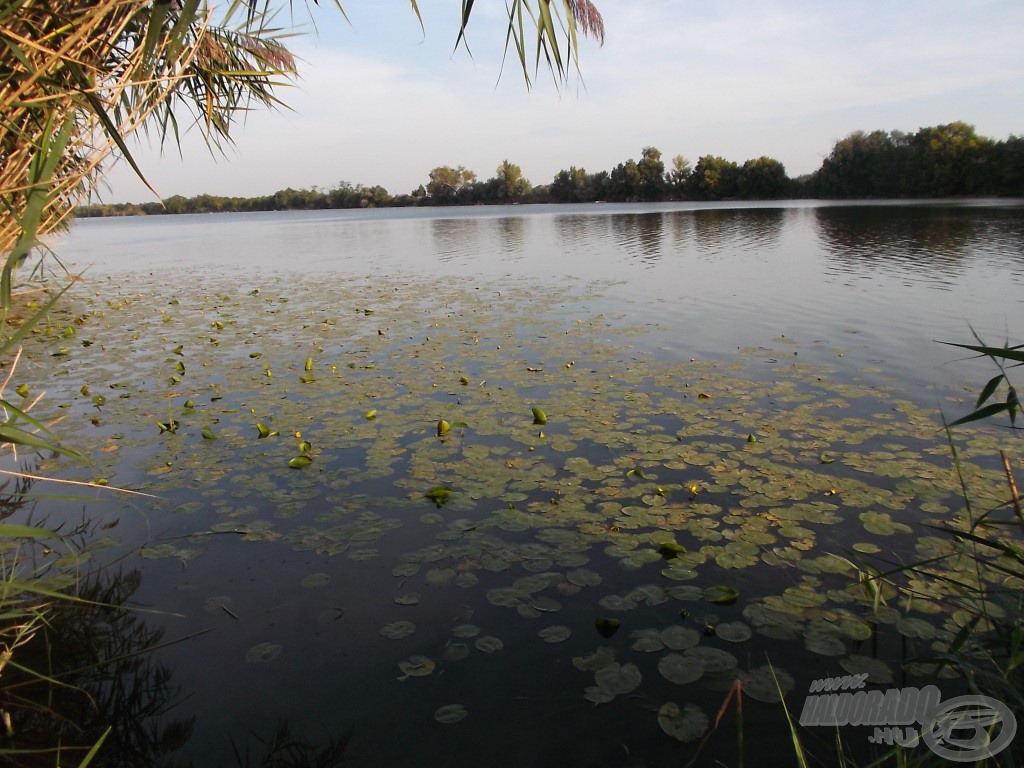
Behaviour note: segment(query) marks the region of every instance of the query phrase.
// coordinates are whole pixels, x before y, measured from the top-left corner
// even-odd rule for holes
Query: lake
[[[153,497],[93,489],[35,503],[32,519],[81,524],[73,559],[87,580],[98,580],[137,610],[123,630],[140,645],[159,643],[115,709],[159,734],[112,746],[155,763],[256,764],[282,723],[309,745],[347,737],[344,764],[599,766],[737,763],[736,679],[742,683],[747,766],[793,751],[778,690],[796,719],[815,679],[864,673],[873,689],[937,684],[946,699],[965,689],[914,660],[948,644],[966,621],[949,585],[918,580],[914,600],[886,585],[875,602],[859,575],[952,552],[953,543],[926,526],[963,519],[963,500],[941,421],[966,414],[995,367],[937,341],[1019,343],[1024,336],[1024,203],[1017,201],[837,204],[802,201],[764,204],[585,205],[297,212],[81,220],[53,246],[65,266],[81,277],[46,330],[29,342],[13,382],[46,394],[36,412],[64,418],[56,431],[92,457],[91,464],[40,458],[39,474],[106,483]],[[986,510],[1001,497],[999,449],[1020,444],[996,421],[956,431],[963,472]],[[834,763],[834,728],[802,727],[805,746],[827,764]],[[858,760],[881,752],[868,726],[846,726],[842,739]],[[170,722],[195,718],[188,740]]]

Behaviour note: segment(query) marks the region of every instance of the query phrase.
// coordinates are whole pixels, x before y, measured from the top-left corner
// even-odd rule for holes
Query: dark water
[[[204,476],[214,468],[188,459],[202,444],[183,445],[173,458],[188,465],[160,481],[158,505],[102,497],[103,515],[118,518],[120,566],[142,569],[142,584],[134,599],[163,613],[150,621],[180,641],[157,652],[184,697],[169,717],[196,717],[196,731],[178,756],[200,765],[232,765],[231,740],[256,752],[282,718],[311,743],[351,731],[350,762],[359,765],[684,765],[695,756],[695,745],[675,742],[658,728],[657,711],[666,700],[698,703],[712,720],[728,690],[729,676],[680,687],[659,676],[653,656],[630,650],[633,629],[747,620],[745,604],[802,578],[706,564],[687,585],[735,584],[744,598],[730,607],[677,599],[638,605],[623,616],[623,629],[610,641],[620,662],[640,663],[645,682],[609,703],[596,705],[582,697],[595,675],[575,669],[571,660],[606,643],[593,629],[598,599],[650,583],[671,587],[657,563],[626,570],[600,546],[579,559],[604,579],[578,593],[556,577],[542,594],[560,599],[562,610],[532,622],[482,596],[532,572],[526,555],[507,571],[491,571],[476,564],[500,543],[483,539],[438,561],[480,580],[470,590],[423,584],[431,560],[407,580],[392,574],[403,553],[457,539],[415,522],[432,507],[421,502],[413,513],[393,500],[411,496],[401,472],[331,484],[350,466],[371,468],[365,444],[351,445],[340,439],[327,475],[226,474],[221,484]],[[839,206],[806,203],[754,206],[583,206],[209,215],[79,222],[55,248],[73,273],[84,271],[86,293],[173,297],[261,287],[261,294],[289,295],[314,325],[330,307],[331,285],[398,291],[400,286],[429,284],[431,295],[474,290],[500,294],[504,312],[523,312],[522,329],[506,335],[541,360],[547,342],[531,336],[528,318],[566,324],[585,308],[606,356],[590,367],[606,379],[613,363],[648,368],[643,395],[671,399],[681,363],[743,360],[737,381],[782,381],[781,364],[824,365],[838,383],[885,391],[923,409],[965,408],[990,371],[935,340],[970,342],[970,327],[994,344],[1024,336],[1024,209],[1019,202]],[[320,519],[353,492],[363,512],[402,520],[365,559],[287,546],[295,527]],[[755,636],[746,643],[701,642],[732,651],[745,671],[772,661],[797,678],[788,705],[799,713],[809,679],[845,674],[836,657],[810,654],[799,643]],[[790,754],[780,706],[746,700],[747,765],[778,764],[767,754]],[[210,533],[234,497],[269,517],[291,504],[285,536],[254,541]],[[152,358],[110,348],[109,375],[151,390],[174,333],[140,327],[141,340],[160,349]],[[135,440],[116,463],[118,482],[144,492],[157,480],[143,469],[163,450]],[[202,553],[192,558],[139,559],[138,548],[206,532]],[[827,413],[788,428],[796,452],[821,453]],[[735,718],[729,716],[696,761],[735,761]],[[850,642],[848,652],[892,659],[899,656],[900,636],[882,630],[868,642]],[[484,496],[479,505],[440,510],[446,516],[482,521],[505,502]],[[488,653],[452,631],[464,623],[503,640],[504,649]],[[432,675],[402,680],[398,663],[416,654],[438,663]],[[615,451],[596,438],[564,453],[598,463]],[[680,429],[671,407],[655,412],[636,432]],[[385,640],[380,627],[406,617],[418,625],[410,638]],[[434,721],[435,709],[456,702],[467,707],[467,719],[450,725]],[[535,636],[547,623],[572,628],[571,639],[544,644]],[[333,412],[307,413],[303,434],[328,432]],[[512,526],[499,535],[518,547],[535,543],[532,532]],[[571,546],[543,572],[561,574],[577,566]],[[396,606],[392,597],[413,586],[425,596],[419,606]],[[81,381],[53,381],[48,398],[73,397]],[[827,756],[834,736],[809,729],[804,738]],[[245,657],[264,642],[280,651],[264,664]],[[479,436],[481,446],[506,451],[504,436]],[[400,436],[395,453],[414,450],[417,435]],[[314,573],[331,577],[324,589],[302,585]],[[694,473],[664,471],[661,477],[679,485]],[[389,335],[411,323],[396,309]],[[820,396],[819,384],[798,381],[792,386]],[[230,614],[208,599],[230,594]],[[737,384],[734,409],[741,414],[744,387]],[[103,436],[134,428],[113,421]],[[541,491],[530,491],[519,504],[537,503]],[[747,426],[729,438],[741,449]],[[255,399],[237,396],[240,412]]]

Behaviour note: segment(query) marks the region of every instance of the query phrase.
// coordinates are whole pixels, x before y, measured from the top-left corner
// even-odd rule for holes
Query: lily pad
[[[619,629],[621,625],[621,621],[617,619],[603,617],[599,617],[594,621],[595,627],[602,636],[606,638],[612,637]]]
[[[554,625],[544,628],[538,632],[538,636],[547,643],[556,643],[561,642],[567,639],[571,636],[571,630],[568,626]]]
[[[784,670],[765,665],[747,672],[739,671],[738,677],[742,684],[743,693],[759,701],[770,704],[782,702],[782,697],[794,689],[795,685],[793,677]]]
[[[671,682],[682,685],[696,681],[702,677],[705,670],[703,662],[700,658],[671,653],[665,655],[659,660],[658,667],[660,674]]]
[[[614,662],[615,658],[615,649],[611,647],[605,646],[597,649],[592,653],[585,656],[579,656],[573,657],[572,662],[574,667],[581,671],[596,671],[605,667]]]
[[[436,663],[428,657],[418,655],[414,655],[398,663],[398,665],[403,674],[397,679],[402,680],[413,677],[423,677],[431,675],[434,671],[436,667]]]
[[[629,663],[621,666],[617,663],[613,662],[595,672],[595,680],[598,686],[617,695],[628,693],[636,689],[640,684],[642,677],[639,669],[636,665]]]
[[[492,636],[482,636],[477,639],[474,644],[480,650],[486,653],[492,653],[504,649],[504,643],[499,638]]]
[[[667,702],[660,707],[658,714],[658,724],[664,732],[676,740],[686,743],[697,740],[705,734],[709,726],[708,716],[697,706],[691,703],[687,703],[681,708],[673,702]]]
[[[391,639],[400,639],[412,635],[416,629],[416,625],[410,621],[397,621],[387,624],[379,630],[379,633],[386,638]]]
[[[434,714],[434,719],[443,724],[453,724],[465,719],[468,714],[467,710],[461,704],[452,704],[439,707]]]
[[[282,650],[282,645],[269,642],[264,642],[251,647],[246,654],[246,660],[250,663],[257,664],[270,662],[278,657]]]
[[[715,633],[717,637],[728,642],[739,643],[748,640],[752,637],[752,631],[748,625],[742,622],[721,622],[715,625]]]
[[[867,682],[883,685],[892,684],[894,680],[892,669],[888,664],[879,659],[857,654],[852,654],[847,658],[841,659],[839,663],[849,674],[868,674]]]

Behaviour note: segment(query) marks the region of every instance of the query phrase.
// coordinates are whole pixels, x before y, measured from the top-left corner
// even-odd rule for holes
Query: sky
[[[284,0],[275,24],[299,31],[287,43],[299,59],[299,79],[278,93],[290,109],[252,112],[233,130],[234,146],[212,156],[195,129],[164,148],[143,138],[128,144],[158,197],[201,195],[258,196],[286,188],[331,188],[342,182],[383,186],[392,194],[408,193],[427,183],[433,167],[463,165],[485,181],[505,159],[518,165],[533,184],[549,183],[559,170],[575,167],[607,172],[653,145],[667,163],[680,154],[693,163],[703,154],[740,162],[765,155],[780,160],[792,178],[816,170],[838,140],[857,130],[913,131],[959,120],[972,124],[980,135],[998,139],[1024,134],[1024,5],[1020,0],[902,0],[885,4],[874,0],[593,0],[606,22],[604,46],[585,38],[580,47],[580,75],[559,86],[542,66],[527,89],[517,58],[502,62],[507,21],[504,1],[484,0],[475,4],[466,47],[455,48],[461,4],[452,0],[419,0],[425,32],[405,0],[343,0],[348,22],[325,0],[308,15],[296,1],[292,17]],[[101,202],[142,202],[157,199],[122,161],[109,166]]]

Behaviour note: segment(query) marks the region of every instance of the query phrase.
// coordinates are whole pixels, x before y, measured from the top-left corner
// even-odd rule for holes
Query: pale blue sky
[[[653,144],[665,157],[713,154],[738,162],[765,154],[783,161],[791,177],[816,170],[837,140],[856,130],[905,130],[961,120],[974,124],[980,134],[999,139],[1024,132],[1024,4],[1019,0],[903,0],[889,3],[861,0],[735,0],[715,3],[686,0],[594,0],[607,24],[605,46],[586,40],[580,49],[583,81],[558,90],[544,71],[528,92],[515,60],[508,62],[499,83],[506,20],[503,1],[478,0],[469,34],[472,58],[463,49],[453,52],[460,8],[456,0],[419,0],[427,31],[424,38],[407,0],[349,0],[344,4],[352,24],[344,23],[323,0],[314,12],[319,32],[292,39],[291,47],[302,58],[299,83],[281,94],[294,111],[252,114],[236,131],[236,144],[224,157],[212,158],[197,137],[185,137],[182,154],[139,144],[136,156],[160,196],[203,194],[255,196],[287,187],[332,187],[340,181],[385,186],[392,194],[411,192],[439,165],[463,165],[488,179],[505,158],[520,165],[532,183],[548,183],[559,170],[574,165],[592,172],[610,169]],[[123,163],[111,171],[103,200],[112,202],[152,200]]]

